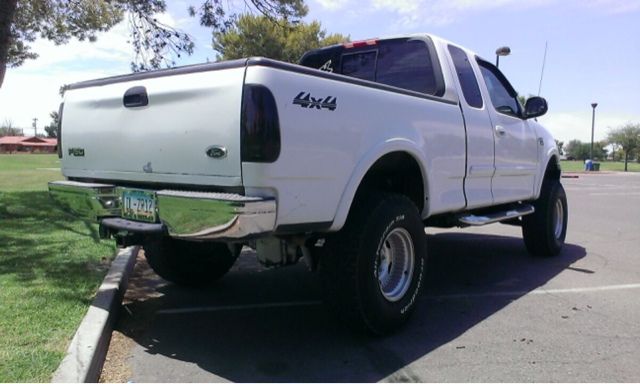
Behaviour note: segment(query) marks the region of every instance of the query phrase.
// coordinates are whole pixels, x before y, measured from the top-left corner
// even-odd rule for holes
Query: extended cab
[[[312,270],[320,269],[327,304],[346,322],[382,334],[393,330],[407,320],[415,307],[417,295],[424,284],[427,251],[424,227],[479,226],[497,222],[521,226],[527,250],[536,255],[558,255],[564,243],[567,226],[567,200],[560,181],[559,153],[552,137],[534,118],[547,112],[546,100],[534,96],[521,106],[516,92],[498,68],[467,49],[428,34],[346,43],[308,52],[297,65],[261,58],[255,58],[175,68],[84,82],[70,86],[60,110],[59,155],[65,181],[49,183],[50,196],[66,211],[99,225],[102,238],[114,237],[120,246],[141,245],[152,268],[163,278],[179,284],[202,285],[220,278],[231,268],[243,245],[255,248],[259,261],[268,266],[286,266],[304,259]]]

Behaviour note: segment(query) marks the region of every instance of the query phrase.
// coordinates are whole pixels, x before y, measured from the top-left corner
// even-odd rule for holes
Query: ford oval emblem
[[[206,155],[211,158],[219,159],[224,158],[227,156],[227,151],[225,147],[219,146],[213,146],[206,149]]]

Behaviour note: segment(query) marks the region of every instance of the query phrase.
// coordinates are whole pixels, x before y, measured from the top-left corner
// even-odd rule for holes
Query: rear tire
[[[222,278],[232,267],[240,252],[239,246],[233,253],[225,243],[205,242],[192,242],[174,239],[169,237],[150,238],[143,246],[148,263],[157,274],[164,279],[179,285],[195,287],[200,287],[208,285]]]
[[[384,334],[394,331],[409,319],[417,304],[419,293],[424,283],[427,249],[423,223],[416,207],[407,197],[395,194],[373,192],[370,196],[355,201],[345,225],[341,231],[326,237],[320,264],[320,270],[326,303],[338,317],[350,326],[359,330],[365,330],[378,334]]]
[[[535,211],[533,214],[522,217],[522,229],[525,245],[528,251],[533,254],[539,256],[557,256],[563,248],[566,236],[568,217],[568,206],[565,192],[561,183],[556,180],[544,180],[541,192],[539,199],[534,202]]]

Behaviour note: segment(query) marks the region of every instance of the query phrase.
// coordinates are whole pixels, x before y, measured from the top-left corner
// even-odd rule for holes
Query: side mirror
[[[526,100],[525,107],[525,115],[526,119],[538,117],[547,113],[548,107],[546,100],[541,97],[535,96]]]

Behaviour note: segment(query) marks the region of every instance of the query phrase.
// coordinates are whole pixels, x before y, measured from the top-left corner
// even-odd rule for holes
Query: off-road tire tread
[[[366,224],[383,208],[381,203],[386,200],[393,205],[409,204],[417,210],[414,203],[408,198],[402,195],[375,191],[370,193],[355,200],[346,222],[341,231],[327,236],[320,261],[320,271],[323,288],[324,300],[331,311],[344,323],[350,328],[356,331],[367,330],[375,334],[381,335],[388,333],[388,329],[380,328],[368,321],[363,311],[357,284],[358,268],[358,262],[357,253],[363,241]]]
[[[559,181],[548,179],[543,182],[540,197],[533,204],[535,209],[535,213],[522,217],[522,229],[523,237],[526,249],[532,254],[537,256],[550,257],[557,256],[560,252],[564,243],[564,237],[559,245],[555,242],[555,238],[549,227],[550,223],[549,217],[551,209],[555,207],[556,198],[560,198],[564,199],[564,208],[566,217],[568,210],[564,189]],[[565,216],[564,226],[568,224]]]

